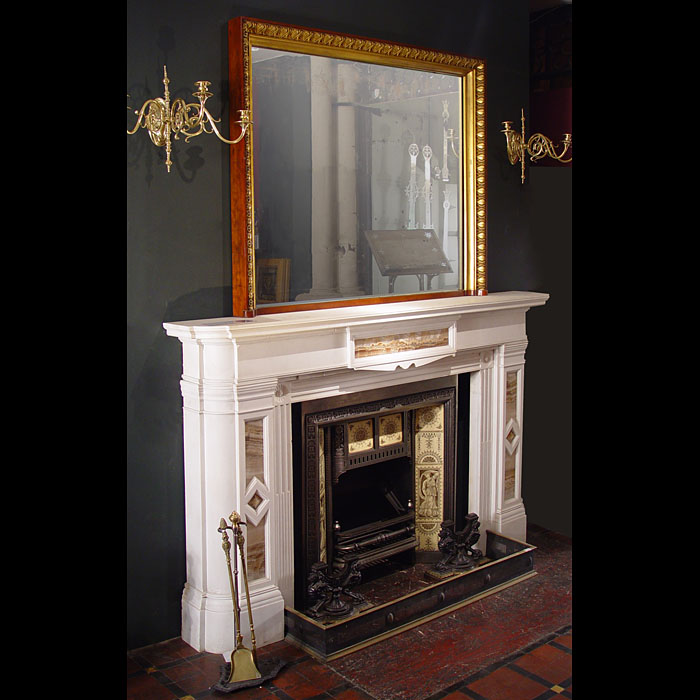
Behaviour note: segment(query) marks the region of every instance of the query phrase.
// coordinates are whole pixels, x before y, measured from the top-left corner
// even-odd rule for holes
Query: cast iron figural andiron
[[[443,554],[442,559],[433,567],[439,572],[467,570],[474,568],[482,555],[481,551],[473,547],[480,538],[478,514],[470,513],[465,516],[466,523],[464,528],[460,531],[455,531],[453,520],[446,520],[441,523],[441,529],[439,533],[438,550]]]
[[[311,617],[320,617],[324,615],[339,617],[347,615],[353,611],[354,607],[349,601],[340,598],[349,598],[356,603],[363,603],[364,599],[361,595],[351,591],[350,587],[358,584],[361,578],[357,560],[352,560],[339,569],[330,569],[326,563],[318,562],[313,565],[307,583],[307,593],[313,604],[307,612]]]

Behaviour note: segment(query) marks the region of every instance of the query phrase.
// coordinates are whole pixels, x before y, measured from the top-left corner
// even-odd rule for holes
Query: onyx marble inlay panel
[[[505,500],[513,499],[516,494],[516,467],[520,439],[520,429],[517,418],[518,414],[518,371],[508,371],[506,375],[506,396],[505,407],[506,411],[505,444],[504,496]]]
[[[449,328],[444,328],[435,331],[431,330],[359,339],[355,339],[355,358],[362,358],[385,354],[405,352],[422,349],[447,346],[449,342]]]
[[[265,481],[264,464],[264,423],[262,419],[245,421],[245,463],[247,504],[250,509],[261,517],[257,523],[247,516],[245,533],[247,544],[247,563],[249,580],[253,581],[265,577],[266,561],[266,549],[265,532],[267,517],[267,489]]]

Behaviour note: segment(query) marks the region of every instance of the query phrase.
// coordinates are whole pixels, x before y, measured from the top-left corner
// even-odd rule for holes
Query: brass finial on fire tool
[[[262,675],[258,669],[252,652],[243,646],[243,638],[240,627],[240,610],[237,581],[238,575],[237,558],[234,552],[234,572],[231,571],[230,543],[227,535],[225,522],[222,517],[219,530],[222,530],[222,546],[226,554],[231,589],[233,602],[235,647],[231,656],[231,667],[228,679],[228,684],[255,679],[259,679]],[[244,540],[240,526],[240,516],[234,512],[230,517],[233,527],[233,535],[242,553],[242,544]],[[251,629],[253,625],[245,566],[243,566]]]
[[[256,643],[244,550],[245,539],[242,533],[241,525],[247,525],[235,511],[228,517],[232,524],[227,526],[225,518],[221,518],[218,530],[222,535],[222,547],[226,555],[233,605],[234,619],[234,649],[231,655],[231,661],[221,667],[220,681],[211,688],[215,690],[228,693],[243,688],[258,685],[275,677],[281,668],[285,665],[284,661],[268,656],[259,665],[257,656]],[[251,636],[252,651],[243,646],[243,637],[241,632],[240,609],[238,590],[238,573],[237,554],[235,550],[233,572],[231,564],[231,544],[227,532],[230,528],[233,538],[241,558],[241,565],[244,581]]]

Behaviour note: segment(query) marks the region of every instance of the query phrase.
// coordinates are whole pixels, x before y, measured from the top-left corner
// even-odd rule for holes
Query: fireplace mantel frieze
[[[183,356],[184,376],[231,380],[238,382],[267,377],[278,377],[285,373],[315,373],[343,368],[389,370],[416,366],[451,355],[460,350],[503,343],[524,335],[524,312],[531,307],[546,304],[548,294],[528,292],[500,292],[481,297],[464,297],[263,315],[251,319],[235,318],[206,319],[163,324],[168,334],[177,337],[185,344],[208,344],[211,358],[219,360],[214,364],[199,368],[200,356],[194,349]],[[391,352],[360,357],[356,350],[359,341],[384,336],[400,339],[411,334],[424,334],[446,330],[448,337],[445,343],[431,346],[426,343],[416,349]],[[233,355],[226,350],[232,342],[237,350]]]
[[[489,528],[516,539],[524,539],[526,519],[521,493],[522,398],[526,346],[525,317],[528,309],[546,304],[548,294],[529,292],[501,292],[488,295],[268,314],[249,319],[223,318],[164,323],[165,332],[182,342],[182,376],[187,578],[182,600],[182,637],[197,650],[226,654],[231,652],[233,617],[228,576],[218,529],[219,520],[234,511],[248,515],[257,532],[255,557],[260,572],[250,580],[250,590],[257,641],[260,646],[284,638],[284,606],[293,606],[293,488],[292,405],[298,402],[340,396],[469,373],[469,509],[479,514],[483,533]],[[246,610],[242,611],[241,628],[248,629]]]

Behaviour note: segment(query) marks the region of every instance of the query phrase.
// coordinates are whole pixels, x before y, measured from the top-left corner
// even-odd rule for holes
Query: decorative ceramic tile
[[[444,464],[444,406],[439,404],[418,409],[414,412],[415,428],[415,511],[416,534],[418,541],[417,549],[423,551],[437,551],[438,535],[443,516]]]
[[[326,467],[325,444],[325,430],[319,427],[318,432],[319,466],[319,494],[320,506],[319,510],[320,544],[320,562],[327,562],[326,521],[326,496],[325,473]]]
[[[379,446],[386,446],[402,442],[403,438],[402,421],[402,414],[398,413],[379,417]]]
[[[369,419],[360,421],[354,422],[348,424],[348,453],[354,453],[369,450],[374,448],[374,439],[373,420]]]
[[[439,405],[431,406],[416,410],[416,431],[443,431],[443,407],[440,403]]]

